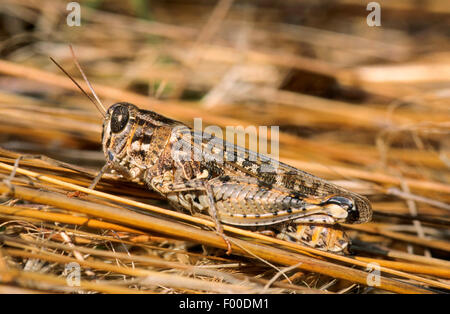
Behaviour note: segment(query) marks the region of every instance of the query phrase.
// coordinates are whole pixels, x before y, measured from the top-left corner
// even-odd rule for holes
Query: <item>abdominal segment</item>
[[[325,225],[303,224],[293,224],[279,229],[276,237],[280,239],[305,245],[325,251],[337,253],[347,253],[350,242],[350,239],[344,231],[339,225]]]

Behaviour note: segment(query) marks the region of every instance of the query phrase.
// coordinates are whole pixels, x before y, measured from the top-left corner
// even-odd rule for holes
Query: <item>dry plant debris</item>
[[[338,0],[331,3],[311,1],[287,1],[275,4],[262,1],[154,1],[143,11],[145,1],[82,1],[82,26],[66,26],[66,1],[4,0],[0,5],[0,255],[0,293],[94,293],[441,293],[450,291],[450,170],[450,54],[448,34],[450,7],[446,0],[406,2],[379,1],[383,10],[382,27],[367,27],[365,6],[356,0]],[[280,160],[369,197],[375,210],[372,223],[344,226],[352,240],[352,256],[337,255],[225,225],[233,245],[233,255],[224,255],[225,245],[208,218],[177,212],[147,188],[107,174],[95,191],[86,189],[105,160],[100,146],[101,118],[92,105],[49,60],[50,55],[78,78],[67,44],[71,42],[85,71],[104,104],[126,101],[192,125],[193,118],[201,117],[205,125],[232,126],[279,125]],[[74,262],[81,267],[81,280],[76,288],[67,284],[67,265]],[[371,277],[374,264],[380,272],[380,277]]]

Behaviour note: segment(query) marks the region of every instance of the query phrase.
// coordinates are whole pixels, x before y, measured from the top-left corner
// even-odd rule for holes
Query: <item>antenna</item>
[[[99,108],[97,103],[91,98],[75,80],[72,76],[65,71],[63,67],[56,62],[52,57],[49,57],[54,64],[73,82],[81,91],[96,107],[102,115],[104,117],[105,117],[105,113]]]
[[[92,86],[87,78],[78,61],[75,55],[72,45],[69,45],[71,52],[73,58],[76,65],[78,69],[82,75],[89,88],[97,101],[100,107],[102,108],[104,114],[105,112],[106,114],[106,110],[99,98],[95,92]]]

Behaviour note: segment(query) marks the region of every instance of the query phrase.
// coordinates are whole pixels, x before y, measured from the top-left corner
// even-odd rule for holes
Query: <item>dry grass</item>
[[[426,1],[420,9],[411,3],[382,1],[382,28],[368,28],[365,17],[368,12],[354,0],[339,0],[328,6],[311,1],[287,1],[278,7],[256,2],[218,1],[215,6],[199,1],[153,1],[148,16],[140,6],[145,2],[98,2],[96,7],[82,2],[82,26],[69,28],[65,23],[65,2],[6,0],[0,6],[0,20],[5,26],[0,32],[0,153],[0,293],[22,292],[183,293],[428,293],[450,291],[450,244],[449,239],[450,181],[450,105],[449,96],[450,62],[448,30],[450,8],[445,0]],[[193,118],[202,117],[204,125],[235,126],[280,125],[280,160],[370,197],[375,212],[371,224],[344,226],[352,240],[353,255],[345,256],[321,251],[230,226],[224,226],[233,244],[233,255],[224,255],[225,242],[215,233],[210,218],[173,211],[159,196],[140,185],[106,175],[94,192],[86,188],[105,161],[100,146],[101,118],[89,101],[49,62],[50,55],[77,77],[68,46],[71,42],[83,67],[104,104],[127,101],[192,125]],[[65,266],[73,261],[81,265],[81,280],[79,288],[67,286]],[[381,275],[378,287],[367,287],[368,263],[380,264]],[[14,176],[10,177],[18,157],[22,156]]]

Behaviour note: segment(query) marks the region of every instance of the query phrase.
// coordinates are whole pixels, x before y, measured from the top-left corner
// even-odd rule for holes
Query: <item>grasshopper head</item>
[[[143,110],[132,104],[124,102],[120,102],[113,105],[106,111],[103,126],[102,143],[104,153],[108,163],[117,166],[122,166],[127,152],[138,152],[142,150],[141,144],[149,144],[155,129],[167,127],[169,128],[181,123],[174,120],[167,118],[152,111]]]
[[[109,163],[116,163],[126,152],[126,148],[129,137],[131,134],[139,109],[134,105],[129,103],[121,102],[113,105],[107,110],[103,125],[102,138],[102,144],[104,153]]]

